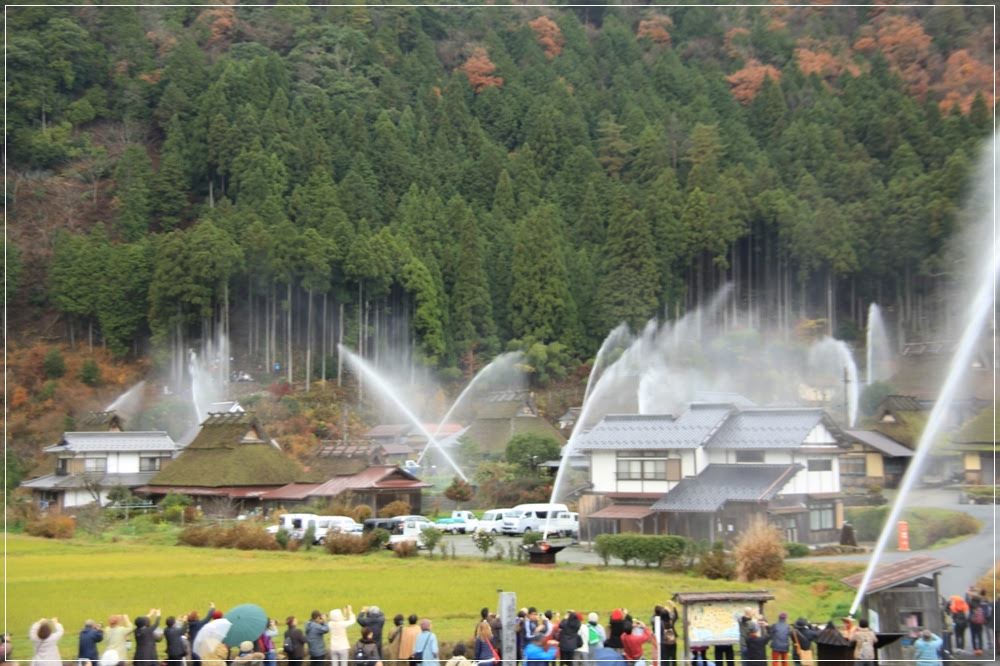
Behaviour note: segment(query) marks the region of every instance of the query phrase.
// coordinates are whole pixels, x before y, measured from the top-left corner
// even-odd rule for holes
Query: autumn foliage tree
[[[529,24],[536,34],[539,43],[545,51],[547,58],[552,59],[559,55],[562,51],[565,41],[560,28],[552,19],[546,16],[541,16],[529,22]]]
[[[945,95],[940,103],[941,110],[948,110],[957,104],[964,114],[968,112],[977,93],[982,93],[986,99],[988,106],[992,108],[992,67],[974,58],[968,50],[961,49],[953,52],[948,58],[940,86]]]
[[[932,39],[924,30],[920,22],[913,18],[898,13],[881,17],[877,32],[877,43],[879,49],[893,68],[905,82],[911,94],[921,99],[925,96],[929,85],[930,77],[927,67]]]
[[[459,504],[470,501],[473,495],[473,488],[469,483],[456,476],[450,486],[445,490],[444,495],[446,498]]]
[[[504,81],[502,77],[492,76],[497,67],[490,59],[488,54],[484,48],[477,47],[462,67],[463,71],[473,89],[477,94],[490,87],[502,87]]]
[[[781,77],[781,71],[770,65],[765,65],[754,59],[750,59],[743,68],[728,76],[727,80],[731,87],[731,92],[735,99],[744,105],[749,104],[754,98],[763,85],[766,78],[770,77],[773,81],[778,82]]]
[[[650,39],[653,43],[663,45],[670,45],[671,41],[671,36],[668,29],[673,27],[673,20],[668,16],[655,16],[640,21],[637,30],[637,39],[642,39],[646,38]]]

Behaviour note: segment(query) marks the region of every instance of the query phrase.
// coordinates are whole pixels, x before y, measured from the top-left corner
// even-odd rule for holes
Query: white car
[[[269,534],[276,535],[282,528],[291,535],[303,533],[307,526],[308,521],[316,519],[318,516],[313,513],[286,513],[279,519],[279,524],[267,527],[266,530]]]
[[[513,511],[509,508],[503,509],[492,509],[485,512],[478,522],[477,531],[484,531],[496,534],[501,534],[502,532],[504,515]]]
[[[419,549],[424,547],[421,538],[421,533],[425,528],[435,526],[427,517],[410,515],[397,517],[390,532],[390,539],[387,547],[391,548],[395,545],[402,542],[409,541],[415,543]]]
[[[564,504],[524,504],[514,507],[509,516],[505,514],[503,521],[502,533],[509,535],[522,535],[526,532],[532,531],[537,532],[545,532],[547,520],[551,524],[560,512],[568,512],[568,507]],[[555,514],[550,522],[549,518],[550,512]]]

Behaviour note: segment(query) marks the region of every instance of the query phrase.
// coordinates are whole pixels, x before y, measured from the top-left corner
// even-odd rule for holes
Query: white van
[[[324,544],[329,533],[345,533],[355,531],[356,524],[353,518],[345,516],[317,516],[306,521],[302,534],[311,526],[314,530],[314,544]]]
[[[477,531],[483,531],[498,534],[502,532],[504,516],[512,512],[510,508],[492,509],[485,512],[478,522]]]
[[[508,535],[522,535],[527,531],[544,532],[546,527],[545,523],[551,513],[568,512],[568,507],[564,504],[523,504],[516,507],[504,516],[502,532]],[[552,515],[553,522],[557,515]]]
[[[270,526],[265,530],[270,534],[275,535],[283,528],[289,535],[301,537],[307,527],[310,520],[314,520],[319,517],[313,513],[286,513],[281,516],[278,525]]]

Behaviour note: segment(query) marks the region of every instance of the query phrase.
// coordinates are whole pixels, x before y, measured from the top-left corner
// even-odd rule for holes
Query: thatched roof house
[[[172,492],[198,496],[226,497],[232,499],[257,499],[262,492],[294,482],[304,474],[300,465],[282,452],[279,446],[268,437],[252,412],[230,412],[210,415],[202,424],[198,434],[177,459],[155,476],[140,492],[152,495],[164,495]]]
[[[561,445],[565,443],[566,438],[560,431],[539,414],[529,391],[503,391],[491,394],[477,407],[477,416],[461,439],[474,442],[481,452],[502,453],[512,437],[519,434],[532,434],[553,439]]]
[[[120,432],[124,431],[124,419],[113,410],[111,411],[91,411],[78,422],[76,430],[79,432]]]

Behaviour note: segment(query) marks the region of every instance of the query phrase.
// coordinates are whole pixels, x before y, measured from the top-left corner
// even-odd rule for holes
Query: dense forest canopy
[[[12,335],[54,333],[72,342],[100,340],[118,354],[140,354],[224,329],[257,364],[281,361],[290,380],[330,373],[338,341],[372,357],[402,347],[433,368],[467,371],[501,348],[534,346],[586,359],[616,323],[679,316],[728,281],[734,285],[733,325],[794,324],[800,317],[825,317],[832,332],[850,338],[872,299],[895,308],[900,334],[920,337],[946,310],[939,286],[955,269],[947,244],[964,223],[959,208],[979,145],[992,128],[992,14],[985,7],[696,7],[644,8],[108,7],[8,8],[8,196],[7,299],[14,307]]]

